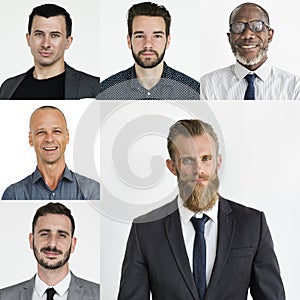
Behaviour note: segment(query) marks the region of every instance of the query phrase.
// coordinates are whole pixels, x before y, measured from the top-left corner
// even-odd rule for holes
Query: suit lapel
[[[66,64],[65,65],[65,99],[76,99],[77,97],[77,89],[79,85],[78,83],[79,79],[79,76],[77,72],[75,72],[75,70]]]
[[[191,271],[187,254],[184,242],[180,220],[179,212],[177,208],[176,211],[169,215],[166,220],[165,225],[166,234],[172,251],[180,272],[190,291],[195,300],[198,299],[198,295],[196,287],[194,281],[193,276]]]
[[[71,272],[71,280],[68,295],[67,300],[79,300],[83,299],[83,296],[84,290],[82,287],[82,286],[77,280],[76,276]]]
[[[228,258],[230,251],[235,230],[235,221],[232,217],[231,210],[228,201],[220,197],[219,200],[218,225],[218,233],[217,250],[216,257],[211,277],[207,290],[205,299],[210,299],[220,277],[225,264]]]
[[[19,299],[22,300],[27,300],[32,299],[33,292],[35,281],[35,276],[28,281],[27,281],[23,287],[23,289],[20,293],[20,295]]]

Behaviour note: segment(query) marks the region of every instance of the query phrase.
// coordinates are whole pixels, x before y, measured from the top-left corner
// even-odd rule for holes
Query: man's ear
[[[29,235],[29,244],[31,249],[33,249],[33,235],[31,232]]]
[[[268,43],[270,43],[272,41],[274,33],[274,30],[273,29],[269,29],[268,34]]]
[[[32,137],[32,133],[30,131],[28,137],[28,138],[30,146],[32,147],[33,145]]]
[[[26,38],[27,44],[30,48],[30,34],[28,33],[26,33]]]
[[[171,172],[172,173],[177,176],[177,172],[176,168],[175,163],[173,160],[169,159],[167,159],[166,162],[166,164],[168,168]]]
[[[131,39],[129,35],[127,35],[127,44],[129,49],[131,49]]]
[[[220,169],[222,162],[222,156],[219,154],[217,154],[217,167],[216,165],[217,169]]]

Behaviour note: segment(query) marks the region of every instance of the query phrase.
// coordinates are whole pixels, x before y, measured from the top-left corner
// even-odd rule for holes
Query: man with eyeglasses
[[[232,51],[236,58],[236,63],[228,67],[211,72],[203,76],[200,81],[201,95],[201,99],[208,100],[300,100],[300,77],[294,75],[273,66],[269,63],[267,53],[269,44],[272,40],[274,31],[270,26],[269,16],[266,10],[257,4],[251,3],[244,3],[235,8],[230,15],[229,20],[229,31],[227,34]]]

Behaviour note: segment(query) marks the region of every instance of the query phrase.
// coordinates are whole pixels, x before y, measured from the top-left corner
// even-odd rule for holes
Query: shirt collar
[[[243,66],[238,62],[235,63],[234,67],[234,71],[239,80],[243,79],[248,73],[255,73],[262,81],[266,81],[267,78],[271,72],[271,65],[267,59],[258,69],[257,68],[254,72],[250,72],[249,69],[248,69]]]
[[[73,181],[74,179],[73,180],[73,175],[72,173],[67,166],[66,164],[62,177],[63,178],[65,178],[69,180],[69,181]],[[33,183],[36,183],[40,178],[41,180],[42,176],[39,170],[38,171],[38,167],[37,166],[33,174]]]
[[[39,296],[42,297],[43,295],[49,287],[53,287],[58,295],[62,296],[66,293],[69,288],[71,280],[71,275],[70,270],[67,275],[57,284],[54,286],[49,286],[41,280],[38,274],[37,275],[35,278],[35,288]]]
[[[183,199],[182,199],[179,194],[177,200],[178,201],[178,205],[180,216],[184,223],[185,224],[187,224],[193,216],[196,216],[200,218],[203,216],[203,212],[196,213],[190,210],[183,205],[184,203]],[[209,210],[204,212],[213,222],[217,223],[218,215],[218,207],[219,197],[218,199],[213,207]]]
[[[138,89],[142,88],[145,89],[139,82],[137,79],[136,73],[135,70],[135,65],[133,65],[129,70],[128,74],[128,78],[130,81],[130,85],[132,88],[136,88]],[[166,62],[163,62],[163,70],[161,78],[171,78],[170,73],[170,69],[167,65]],[[157,84],[157,85],[161,83],[161,82],[163,83],[165,82],[160,80]]]

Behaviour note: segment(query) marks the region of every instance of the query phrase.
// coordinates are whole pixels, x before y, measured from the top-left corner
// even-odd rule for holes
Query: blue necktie
[[[206,289],[206,246],[204,234],[205,224],[209,218],[209,217],[204,214],[202,218],[198,218],[192,217],[191,220],[195,230],[195,234],[193,254],[193,273],[194,279],[198,292],[200,300],[203,300],[205,295]]]
[[[55,298],[53,298],[56,293],[56,292],[54,288],[49,288],[46,290],[47,296],[47,300],[52,300]]]
[[[248,85],[245,93],[244,100],[255,100],[255,93],[254,82],[256,75],[254,74],[247,74],[245,77],[246,81],[247,79]]]

